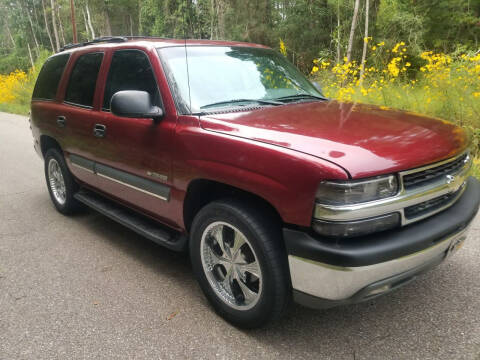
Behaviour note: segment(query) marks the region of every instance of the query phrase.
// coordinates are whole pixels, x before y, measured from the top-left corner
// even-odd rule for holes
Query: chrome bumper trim
[[[452,244],[455,244],[467,238],[468,227],[459,232],[448,237],[433,246],[418,252],[396,259],[372,265],[356,267],[339,267],[291,255],[288,256],[291,279],[293,289],[297,290],[310,295],[324,299],[331,300],[344,300],[349,298],[365,287],[376,282],[402,273],[420,266],[442,255],[442,252],[446,256]]]
[[[410,190],[405,190],[402,181],[400,181],[400,190],[396,196],[376,201],[358,204],[337,206],[331,205],[316,204],[314,214],[314,218],[321,220],[332,221],[346,221],[359,220],[395,212],[401,213],[401,222],[403,226],[420,220],[435,214],[445,209],[454,204],[461,195],[465,189],[465,182],[469,175],[472,165],[472,160],[469,155],[465,160],[465,165],[460,171],[449,178],[445,177],[433,183]],[[460,190],[458,196],[447,205],[421,216],[410,219],[405,218],[404,208],[424,202]],[[454,161],[465,153],[464,153],[452,159],[417,169],[400,172],[400,180],[405,175],[421,171],[438,166],[448,162]]]

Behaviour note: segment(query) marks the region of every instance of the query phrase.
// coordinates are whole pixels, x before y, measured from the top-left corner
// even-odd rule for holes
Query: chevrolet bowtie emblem
[[[456,187],[457,184],[456,177],[452,175],[446,175],[446,182],[449,188],[450,192],[453,192],[457,190]]]

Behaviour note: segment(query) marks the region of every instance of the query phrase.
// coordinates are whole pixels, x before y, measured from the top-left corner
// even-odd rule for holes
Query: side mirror
[[[111,112],[116,115],[121,117],[138,118],[152,118],[157,122],[163,115],[163,111],[160,107],[152,105],[150,95],[144,91],[127,90],[117,92],[112,96],[110,106]]]
[[[318,82],[314,81],[313,83],[312,81],[312,85],[322,94],[323,94],[321,86]]]

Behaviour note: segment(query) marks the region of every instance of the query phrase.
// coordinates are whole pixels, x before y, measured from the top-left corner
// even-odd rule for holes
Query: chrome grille
[[[463,187],[453,193],[449,193],[435,198],[412,206],[406,207],[404,210],[405,217],[409,220],[421,217],[425,217],[425,215],[430,215],[434,212],[437,212],[453,204],[459,196],[463,191],[464,187]]]
[[[370,202],[356,204],[334,205],[316,204],[314,215],[315,219],[326,221],[341,221],[345,222],[361,220],[395,212],[399,212],[401,216],[401,225],[404,226],[426,218],[444,210],[455,203],[461,196],[466,188],[465,184],[471,170],[472,160],[467,150],[466,152],[453,158],[437,163],[414,169],[403,171],[398,174],[402,185],[398,193],[392,197]]]
[[[467,153],[450,162],[440,165],[436,167],[429,168],[422,171],[414,172],[403,176],[403,185],[406,190],[414,188],[418,186],[423,186],[438,179],[447,175],[452,175],[456,174],[462,170],[468,160],[468,155]]]

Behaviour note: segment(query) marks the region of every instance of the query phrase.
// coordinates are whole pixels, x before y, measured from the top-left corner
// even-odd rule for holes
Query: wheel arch
[[[233,198],[254,204],[271,216],[273,220],[282,225],[283,221],[278,211],[269,201],[258,195],[231,185],[213,180],[200,178],[191,181],[188,187],[184,201],[183,208],[183,216],[185,228],[189,233],[195,215],[206,205],[213,201],[228,198]]]
[[[40,147],[43,158],[45,158],[45,154],[50,148],[54,148],[58,149],[63,155],[63,151],[60,145],[57,140],[56,140],[52,137],[48,135],[41,135],[40,138]]]

